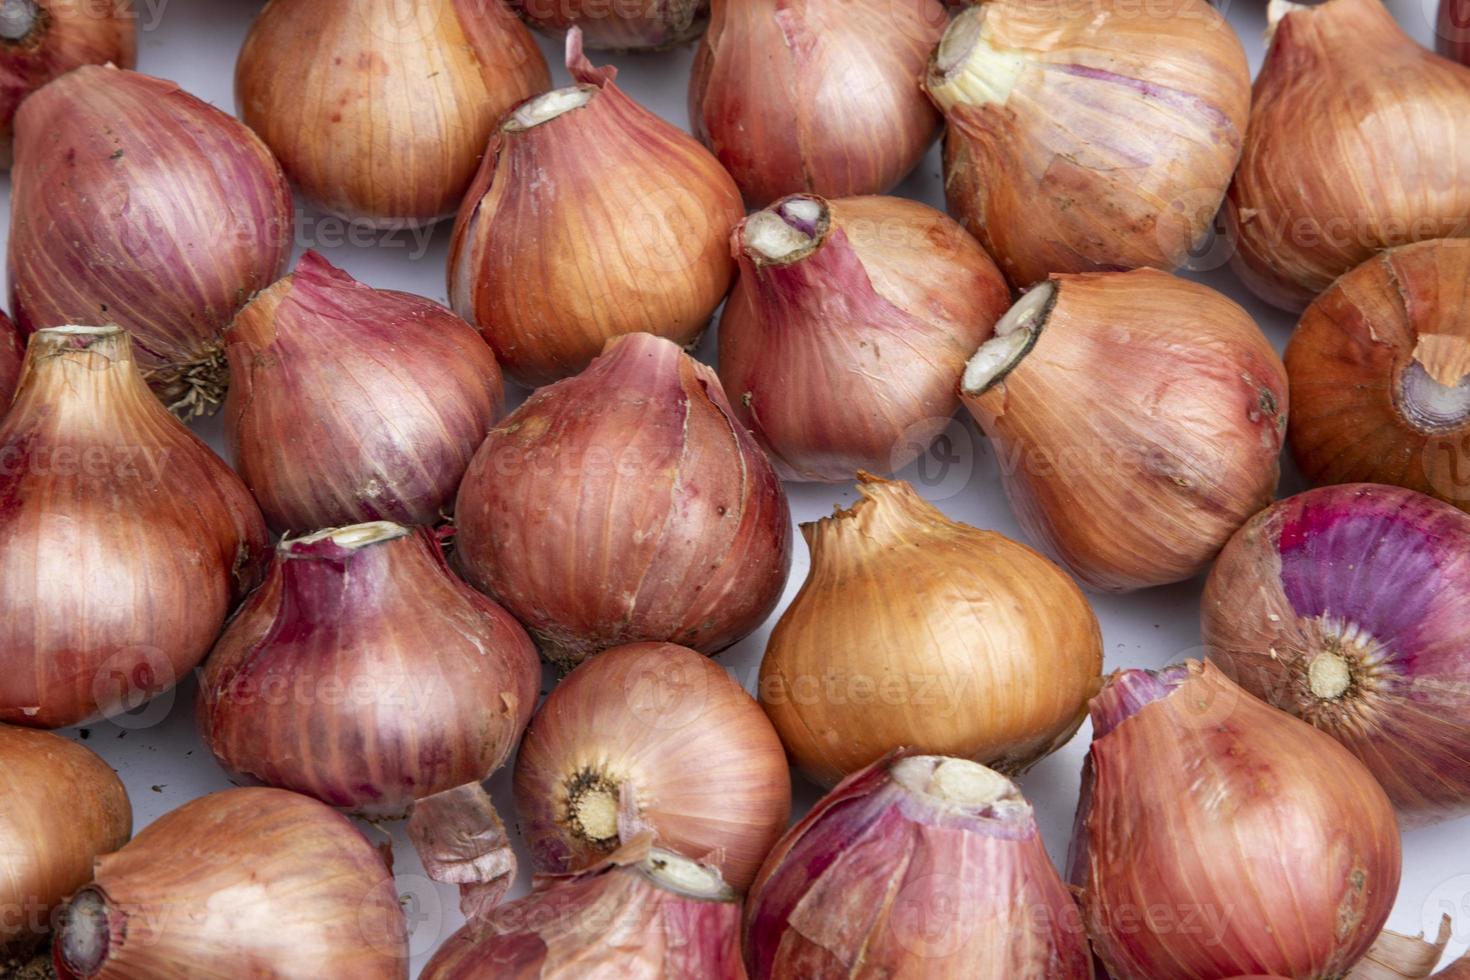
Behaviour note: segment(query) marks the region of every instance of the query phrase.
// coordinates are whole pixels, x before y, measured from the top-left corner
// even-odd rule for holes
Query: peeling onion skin
[[[565,671],[608,647],[639,641],[669,641],[714,654],[758,627],[777,605],[789,573],[792,547],[789,508],[780,481],[756,443],[735,418],[713,370],[687,356],[673,343],[644,333],[612,339],[604,353],[581,374],[538,391],[491,432],[470,465],[457,499],[456,564],[468,581],[506,607],[529,631],[548,660]]]
[[[1251,290],[1269,303],[1298,312],[1337,279],[1383,248],[1429,239],[1470,236],[1470,69],[1432,54],[1403,32],[1381,0],[1329,0],[1316,6],[1273,3],[1274,36],[1258,76],[1246,145],[1225,208],[1228,233],[1235,247],[1231,266]]]
[[[1470,239],[1426,241],[1379,253],[1333,284],[1307,308],[1284,354],[1294,403],[1289,432],[1293,455],[1302,473],[1314,484],[1379,483],[1406,487],[1470,510]]]
[[[508,5],[534,28],[546,34],[559,35],[575,27],[583,31],[587,48],[629,52],[666,50],[697,39],[708,25],[710,0],[621,0],[611,4],[597,0],[507,0]]]
[[[849,509],[801,527],[811,552],[811,573],[772,631],[760,669],[760,698],[795,765],[812,781],[828,787],[898,748],[971,759],[1007,774],[1018,774],[1071,739],[1100,683],[1102,651],[1098,622],[1084,595],[1066,574],[1032,549],[998,535],[949,520],[905,483],[885,481],[863,474],[857,487],[862,498]]]
[[[126,709],[170,687],[203,659],[236,602],[258,584],[268,557],[269,535],[249,491],[227,465],[156,401],[136,369],[129,340],[117,327],[47,329],[32,336],[18,392],[0,430],[0,577],[0,722],[47,728],[67,727]]]
[[[998,452],[1007,498],[1027,535],[1092,589],[1116,593],[1181,581],[1204,571],[1235,530],[1274,498],[1287,419],[1288,388],[1285,370],[1273,347],[1243,308],[1207,287],[1153,269],[1053,277],[1051,306],[1038,313],[1032,346],[988,387],[971,387],[968,374],[961,397]]]
[[[760,208],[787,194],[806,192],[832,197],[885,193],[919,164],[943,122],[917,83],[948,19],[938,0],[810,0],[796,5],[779,0],[713,0],[712,22],[697,51],[690,81],[689,114],[694,133],[733,175],[749,207]]]
[[[809,980],[839,980],[857,976],[922,977],[938,980],[1092,980],[1092,961],[1076,904],[1048,858],[1030,806],[1009,779],[964,760],[900,755],[885,758],[845,779],[781,839],[766,861],[747,901],[745,950],[752,980],[799,977]]]
[[[1383,486],[1349,484],[1312,490],[1277,503],[1244,526],[1225,549],[1210,576],[1202,600],[1203,635],[1210,657],[1249,691],[1334,736],[1365,763],[1383,785],[1407,824],[1420,824],[1470,813],[1470,617],[1470,514],[1411,491]]]
[[[273,0],[256,16],[236,65],[235,91],[241,117],[270,147],[305,198],[336,214],[386,228],[422,225],[453,214],[474,177],[486,144],[505,113],[519,102],[550,87],[548,65],[528,30],[500,3],[481,0],[418,0],[408,5],[389,0],[350,0],[324,5],[314,0]]]
[[[943,153],[947,209],[978,238],[1016,287],[1027,287],[1053,274],[1153,267],[1170,270],[1185,263],[1190,249],[1208,234],[1240,155],[1250,107],[1250,74],[1243,47],[1224,17],[1202,0],[1180,0],[1163,16],[1142,14],[1129,0],[1098,0],[1084,4],[1033,3],[1028,0],[993,0],[961,13],[952,24],[925,77],[925,87],[948,121]],[[964,33],[977,22],[981,30],[973,61],[962,59]]]
[[[9,168],[13,158],[13,121],[20,103],[26,96],[58,76],[83,65],[114,65],[128,70],[136,66],[136,17],[128,0],[119,3],[81,4],[68,0],[9,0],[18,18],[0,37],[0,167]]]
[[[796,194],[763,212],[781,221],[782,208],[819,206],[826,212],[809,252],[773,262],[746,239],[752,218],[738,225],[730,241],[741,273],[719,324],[719,373],[739,419],[757,438],[784,479],[843,482],[859,470],[885,475],[903,467],[926,449],[959,408],[957,385],[967,360],[1010,304],[1009,289],[997,268],[974,239],[943,214],[919,203],[891,197],[861,197],[832,201]]]
[[[1441,0],[1437,25],[1437,49],[1439,53],[1463,64],[1470,64],[1470,0]],[[1470,962],[1466,962],[1466,970],[1470,972]]]
[[[233,384],[225,402],[225,432],[235,466],[259,502],[275,532],[303,532],[369,520],[435,525],[450,507],[468,463],[503,409],[504,387],[494,356],[474,329],[441,305],[411,294],[366,287],[309,250],[292,273],[255,297],[236,317],[225,334]]]
[[[408,974],[407,924],[384,858],[344,816],[307,797],[271,788],[236,788],[201,797],[159,818],[122,849],[98,860],[95,882],[75,895],[52,950],[60,980],[233,980],[244,977],[308,980],[319,977],[350,977],[365,980],[406,980]],[[95,951],[82,949],[92,937],[100,940]]]
[[[1341,976],[1370,949],[1393,905],[1401,871],[1400,838],[1391,804],[1371,774],[1334,740],[1243,691],[1211,664],[1189,662],[1157,673],[1133,669],[1116,673],[1090,706],[1095,734],[1086,762],[1070,862],[1094,950],[1115,980],[1198,980],[1256,974],[1289,977]],[[1169,909],[1173,925],[1149,924],[1140,910]],[[1192,912],[1200,928],[1192,933],[1180,927],[1183,916]]]
[[[25,343],[12,320],[0,311],[0,418],[9,406],[19,381],[25,354]]]
[[[608,338],[639,332],[654,333],[686,346],[695,343],[733,282],[736,266],[728,248],[729,232],[745,213],[734,181],[701,144],[627,97],[614,83],[616,68],[594,68],[582,52],[580,31],[572,29],[567,40],[567,66],[575,85],[552,93],[551,98],[591,95],[590,101],[529,127],[517,114],[532,114],[540,102],[523,104],[492,137],[481,168],[461,208],[450,245],[448,284],[453,309],[480,329],[506,373],[528,386],[545,384],[581,371],[599,354]]]
[[[739,892],[747,888],[790,819],[791,779],[782,744],[759,706],[724,669],[692,650],[672,644],[642,643],[610,649],[569,674],[550,694],[526,731],[516,762],[514,786],[519,826],[537,869],[557,873],[589,868],[642,831],[652,831],[661,847],[718,866],[725,880]]]
[[[0,840],[4,841],[4,856],[0,860],[0,907],[7,912],[0,924],[0,956],[27,949],[49,931],[52,910],[67,896],[90,881],[95,858],[123,847],[131,834],[132,814],[128,796],[116,773],[96,754],[76,742],[48,733],[0,724]]]

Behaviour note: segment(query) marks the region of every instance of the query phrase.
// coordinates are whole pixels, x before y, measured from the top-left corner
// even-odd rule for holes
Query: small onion
[[[502,410],[504,384],[492,353],[470,326],[442,306],[411,294],[368,288],[312,252],[305,253],[294,272],[258,295],[239,313],[225,334],[233,383],[225,404],[226,434],[236,466],[275,531],[306,530],[376,519],[432,525],[450,506],[469,461]]]
[[[537,869],[562,873],[589,867],[645,830],[653,832],[660,846],[717,865],[728,883],[742,892],[751,883],[767,853],[788,823],[791,800],[790,776],[780,741],[755,701],[727,673],[704,656],[674,644],[632,644],[608,650],[571,673],[552,691],[526,731],[515,766],[515,794],[520,826]]]
[[[12,320],[0,311],[0,418],[7,410],[14,395],[21,374],[25,353],[25,343]]]
[[[811,574],[772,632],[760,670],[760,697],[795,764],[812,780],[829,786],[900,747],[975,760],[1009,774],[1020,773],[1070,739],[1085,716],[1087,699],[1099,688],[1102,653],[1099,625],[1086,599],[1068,576],[1041,555],[1000,535],[949,520],[907,485],[863,475],[857,488],[863,498],[846,511],[801,527],[811,551]]]
[[[746,962],[753,980],[800,977],[809,980],[845,980],[854,976],[923,977],[932,980],[1092,980],[1092,961],[1076,905],[1048,858],[1030,805],[1010,779],[970,761],[944,757],[912,755],[886,758],[848,777],[781,839],[767,860],[751,892],[746,913]]]
[[[1153,672],[1129,669],[1114,675],[1091,705],[1094,734],[1085,769],[1071,862],[1094,950],[1115,980],[1190,980],[1258,974],[1285,977],[1340,977],[1369,950],[1393,906],[1401,868],[1400,840],[1391,804],[1371,774],[1336,741],[1244,692],[1212,665],[1192,662]]]
[[[782,196],[805,191],[832,197],[886,192],[915,168],[934,140],[942,122],[917,83],[947,18],[937,0],[807,0],[797,7],[783,0],[713,0],[713,20],[696,53],[690,84],[689,113],[694,132],[733,175],[748,205],[759,208]]]
[[[135,365],[128,335],[115,327],[63,327],[41,330],[32,336],[19,389],[0,431],[0,555],[0,721],[39,727],[61,727],[124,710],[170,687],[204,657],[234,604],[258,583],[268,552],[268,534],[258,509],[238,477],[151,395]]]
[[[1119,592],[1183,580],[1203,571],[1236,529],[1273,498],[1279,477],[1279,457],[1286,426],[1287,382],[1280,358],[1245,309],[1210,288],[1146,268],[1130,272],[1057,276],[1026,294],[996,327],[996,337],[976,352],[963,379],[962,398],[995,447],[1011,505],[1026,532],[1091,588]]]
[[[407,924],[382,855],[341,815],[306,797],[271,788],[230,789],[194,800],[154,822],[125,847],[98,860],[94,883],[74,895],[65,911],[53,949],[58,976],[64,980],[233,980],[244,976],[280,978],[340,977],[358,980],[408,980]]]
[[[1470,64],[1470,0],[1441,0],[1437,24],[1437,50],[1442,54],[1465,64]],[[1470,961],[1466,962],[1466,970],[1470,973]]]
[[[1009,304],[1008,286],[984,250],[952,220],[920,203],[890,197],[862,197],[830,202],[814,195],[793,195],[743,221],[731,237],[741,277],[720,321],[719,375],[740,420],[770,454],[778,473],[788,479],[847,481],[857,469],[882,474],[901,468],[925,450],[958,409],[957,385],[969,355],[986,339]]]
[[[608,338],[648,331],[688,345],[697,339],[732,283],[736,267],[727,247],[731,229],[744,214],[737,187],[717,161],[697,142],[626,96],[614,83],[616,68],[594,68],[582,53],[580,32],[573,28],[567,40],[567,67],[575,83],[524,103],[508,116],[486,150],[483,165],[461,208],[451,243],[448,278],[453,309],[482,331],[507,373],[526,384],[542,384],[578,372],[597,356]]]
[[[457,499],[456,561],[470,582],[500,602],[532,633],[546,658],[566,670],[606,647],[637,641],[671,641],[712,654],[736,642],[763,622],[782,595],[791,561],[791,524],[785,494],[766,457],[734,416],[714,373],[669,342],[643,333],[616,339],[582,374],[538,391],[491,432],[470,465]]]
[[[577,28],[585,33],[587,47],[625,51],[654,51],[667,49],[694,40],[708,25],[710,0],[562,0],[505,0],[524,20],[540,31],[554,35]]]

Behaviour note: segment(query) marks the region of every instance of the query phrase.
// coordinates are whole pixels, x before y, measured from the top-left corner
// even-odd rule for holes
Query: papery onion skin
[[[21,374],[25,353],[25,343],[12,320],[0,311],[0,418],[8,408],[13,397]]]
[[[957,384],[967,360],[1009,305],[1009,290],[998,269],[975,240],[943,214],[916,202],[887,197],[861,197],[829,201],[810,195],[794,195],[763,213],[781,221],[782,209],[818,207],[826,213],[813,231],[814,249],[774,262],[749,242],[753,218],[738,225],[730,241],[742,271],[719,324],[719,376],[741,422],[757,437],[783,479],[846,482],[858,469],[882,475],[901,468],[925,450],[958,409]]]
[[[1381,0],[1331,0],[1317,5],[1283,4],[1263,66],[1257,78],[1246,146],[1225,207],[1234,270],[1257,296],[1283,309],[1299,311],[1337,279],[1383,248],[1437,238],[1470,236],[1470,69],[1432,54],[1403,32]]]
[[[766,619],[782,595],[791,562],[791,522],[783,488],[759,447],[735,418],[713,370],[691,359],[670,342],[645,334],[616,338],[586,372],[539,391],[492,430],[471,463],[457,498],[456,564],[469,581],[506,607],[527,628],[548,660],[566,670],[608,647],[631,642],[670,641],[713,654],[739,640]]]
[[[1136,669],[1117,673],[1091,705],[1094,737],[1088,756],[1070,861],[1094,950],[1116,980],[1178,980],[1258,974],[1288,977],[1340,976],[1372,946],[1394,903],[1401,867],[1400,839],[1391,804],[1371,774],[1334,740],[1244,692],[1212,665],[1192,662],[1154,674]]]
[[[547,64],[529,32],[502,3],[479,0],[416,0],[411,4],[366,0],[321,5],[313,0],[273,0],[255,17],[236,66],[235,91],[241,117],[270,147],[305,198],[336,214],[384,227],[423,224],[454,213],[473,178],[484,149],[501,117],[517,103],[550,87]]]
[[[937,0],[810,0],[797,6],[777,0],[713,0],[712,22],[696,53],[689,89],[689,114],[694,133],[733,175],[749,207],[759,208],[789,193],[808,192],[833,197],[885,193],[916,167],[934,140],[942,121],[917,83],[948,18]]]
[[[1417,243],[1379,253],[1334,283],[1307,308],[1284,354],[1294,403],[1289,432],[1292,451],[1301,472],[1315,484],[1368,482],[1400,485],[1470,510],[1470,239],[1451,239]]]
[[[967,374],[961,396],[1001,458],[1003,483],[1018,520],[1029,536],[1092,589],[1118,592],[1182,581],[1203,571],[1236,529],[1274,498],[1287,419],[1288,385],[1281,359],[1246,311],[1221,293],[1165,273],[1148,270],[1053,277],[1045,288],[1055,291],[1036,315],[1032,345],[990,382]]]
[[[939,980],[1092,980],[1092,960],[1076,905],[1048,858],[1030,806],[1010,781],[972,762],[931,756],[889,756],[845,779],[781,839],[766,861],[747,901],[745,950],[753,980],[790,977],[824,980],[857,976],[920,976]]]
[[[225,334],[233,382],[224,407],[226,436],[236,468],[255,495],[273,530],[303,532],[370,519],[434,525],[449,508],[471,458],[502,410],[504,387],[494,356],[474,329],[441,305],[411,294],[369,288],[309,251],[291,274],[256,296],[236,317]]]
[[[32,336],[18,393],[0,425],[0,721],[36,727],[59,728],[130,708],[170,687],[204,657],[236,602],[257,584],[268,555],[268,533],[251,495],[230,468],[154,399],[136,368],[128,336],[115,327],[46,329]]]
[[[791,800],[790,776],[781,743],[759,706],[724,669],[692,650],[672,644],[643,643],[610,649],[569,674],[550,694],[526,731],[515,766],[515,796],[521,831],[538,870],[564,873],[589,867],[642,830],[651,830],[661,847],[717,865],[729,885],[743,891],[754,878],[767,853],[788,823]]]
[[[282,978],[351,977],[366,980],[405,980],[408,976],[407,924],[383,856],[342,815],[304,796],[268,788],[234,788],[199,798],[159,818],[122,849],[98,860],[95,882],[73,897],[52,950],[60,980],[233,980],[242,976]]]
[[[291,251],[293,220],[291,189],[265,144],[244,125],[165,80],[121,69],[87,66],[64,75],[27,98],[17,115],[10,240],[7,253],[12,314],[23,332],[67,324],[117,324],[134,336],[139,364],[159,398],[184,418],[215,410],[226,386],[221,332],[252,294],[280,277]]]
[[[208,747],[228,770],[314,797],[333,806],[380,817],[401,817],[417,799],[487,778],[509,757],[535,706],[542,674],[534,645],[510,615],[452,575],[431,532],[383,522],[336,529],[281,543],[265,584],[251,597],[215,646],[200,679],[199,728]]]
[[[522,116],[547,103],[533,102],[518,108],[492,137],[481,168],[460,209],[450,247],[448,281],[452,308],[481,331],[508,375],[528,385],[544,384],[581,371],[612,337],[647,331],[688,346],[697,339],[734,280],[735,264],[728,250],[729,233],[744,212],[735,183],[703,146],[626,96],[614,83],[616,68],[594,68],[582,53],[580,32],[573,28],[567,40],[567,67],[576,85],[553,92],[549,99],[591,94],[590,102],[530,126]]]
[[[1015,286],[1026,287],[1052,274],[1152,267],[1168,270],[1184,264],[1191,248],[1209,232],[1241,152],[1250,107],[1250,74],[1242,44],[1222,15],[1201,0],[1189,0],[1144,11],[1127,0],[1098,0],[1082,4],[1031,3],[1027,0],[993,0],[960,13],[936,52],[924,85],[948,120],[943,154],[948,211],[981,241]]]
[[[1317,489],[1280,501],[1247,523],[1225,548],[1207,582],[1202,603],[1202,629],[1209,656],[1247,690],[1331,734],[1364,762],[1386,789],[1407,824],[1419,824],[1470,812],[1470,589],[1470,515],[1425,496],[1399,488],[1350,484]]]
[[[1440,54],[1458,61],[1463,64],[1470,64],[1470,0],[1441,0],[1437,25],[1437,49]],[[1470,963],[1465,967],[1470,970]]]
[[[1009,774],[1020,773],[1073,736],[1100,681],[1102,653],[1098,622],[1082,592],[1058,567],[1026,546],[946,518],[905,483],[883,481],[864,474],[857,488],[863,499],[832,517],[801,526],[812,554],[810,575],[773,630],[761,666],[759,696],[796,766],[812,780],[827,787],[900,747],[970,759]]]
[[[13,121],[19,105],[27,95],[58,76],[79,66],[112,64],[129,70],[136,65],[136,17],[128,0],[98,5],[57,0],[8,0],[9,16],[0,35],[0,167],[10,167],[13,157]]]
[[[0,955],[24,950],[50,930],[51,912],[64,898],[91,880],[94,859],[122,847],[131,835],[132,815],[128,795],[116,774],[102,759],[82,745],[49,733],[0,724],[0,840],[6,841],[0,863]]]
[[[534,28],[545,33],[556,35],[574,28],[583,31],[588,48],[620,51],[661,51],[696,39],[708,26],[710,0],[619,0],[609,3],[598,0],[507,0],[509,6]]]

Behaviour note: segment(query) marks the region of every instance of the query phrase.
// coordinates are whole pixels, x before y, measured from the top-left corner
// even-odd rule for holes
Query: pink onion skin
[[[623,51],[660,51],[688,42],[699,36],[708,25],[710,0],[621,0],[612,4],[601,0],[507,0],[510,6],[530,25],[543,33],[558,34],[577,26],[584,34],[589,48]]]
[[[116,68],[86,66],[64,75],[27,98],[16,117],[16,148],[8,261],[12,314],[23,332],[65,324],[119,324],[134,337],[139,365],[160,399],[184,417],[215,410],[224,388],[222,331],[251,295],[280,277],[292,246],[293,213],[290,186],[265,145],[244,125],[165,80]]]
[[[232,383],[225,405],[226,435],[236,468],[255,495],[273,530],[301,532],[371,520],[436,524],[451,504],[469,461],[502,410],[504,387],[494,355],[470,326],[441,305],[411,294],[366,287],[313,252],[306,252],[292,273],[253,298],[226,331]]]
[[[13,321],[0,311],[0,417],[8,409],[18,384],[25,355],[25,343]]]
[[[158,403],[138,373],[126,334],[110,327],[46,330],[32,336],[16,400],[0,425],[0,721],[36,727],[66,727],[131,706],[140,693],[150,697],[171,686],[204,657],[236,602],[259,582],[269,550],[268,532],[250,493],[227,465]]]
[[[1031,809],[1011,783],[1001,806],[949,802],[902,783],[893,772],[906,759],[897,753],[852,774],[827,795],[773,848],[747,900],[745,944],[747,966],[753,980],[793,977],[827,980],[863,975],[970,980],[1091,980],[1093,963],[1076,905],[1045,852]],[[975,764],[943,757],[917,756],[916,761],[980,768]]]
[[[1202,602],[1202,630],[1210,658],[1247,690],[1337,738],[1374,773],[1408,825],[1422,824],[1470,812],[1470,610],[1470,516],[1448,504],[1405,489],[1370,484],[1347,484],[1316,489],[1279,501],[1246,524],[1224,549],[1208,580]]]
[[[1155,673],[1139,670],[1119,671],[1091,704],[1095,738],[1088,754],[1070,861],[1094,950],[1115,980],[1198,980],[1256,974],[1290,977],[1340,976],[1373,945],[1393,905],[1401,871],[1400,840],[1392,806],[1371,774],[1337,742],[1244,692],[1211,664],[1192,662]],[[1144,917],[1150,908],[1165,908],[1170,921]],[[1187,914],[1196,928],[1184,929]]]
[[[749,207],[759,208],[789,193],[808,192],[830,197],[886,193],[918,165],[940,130],[942,120],[917,83],[948,19],[938,0],[810,0],[797,6],[781,0],[712,0],[712,21],[696,53],[689,89],[689,115],[694,133],[733,175]]]
[[[415,800],[489,777],[506,760],[533,712],[542,675],[534,645],[509,614],[453,576],[431,531],[388,524],[368,524],[281,542],[266,581],[231,622],[207,662],[200,681],[198,718],[204,740],[225,769],[359,813],[401,817]]]
[[[1436,47],[1440,54],[1454,59],[1464,64],[1470,65],[1470,0],[1441,0],[1437,25]],[[1470,970],[1470,963],[1465,969]]]
[[[491,432],[473,459],[457,497],[456,563],[468,580],[507,608],[535,638],[544,656],[565,670],[611,646],[639,641],[669,641],[714,654],[754,630],[773,611],[791,568],[792,533],[785,493],[767,459],[735,417],[713,370],[688,357],[674,343],[642,333],[610,340],[605,352],[581,374],[538,391]]]
[[[859,470],[882,475],[900,468],[924,451],[960,407],[957,389],[966,362],[1010,304],[1009,288],[994,263],[974,239],[945,215],[916,202],[887,197],[859,197],[833,201],[798,194],[771,207],[776,214],[789,201],[817,201],[828,211],[814,251],[785,263],[767,261],[744,242],[750,219],[738,225],[730,240],[741,274],[720,322],[719,373],[739,420],[755,435],[783,479],[846,482]]]

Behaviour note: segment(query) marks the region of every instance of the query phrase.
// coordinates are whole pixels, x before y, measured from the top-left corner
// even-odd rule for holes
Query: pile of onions
[[[269,524],[277,532],[310,530],[372,519],[434,524],[451,504],[470,459],[501,412],[504,386],[493,355],[473,329],[445,307],[411,294],[368,288],[309,250],[291,274],[256,296],[237,316],[226,332],[232,384],[225,405],[226,432],[236,467],[260,503]]]
[[[1070,864],[1094,950],[1115,980],[1152,980],[1259,975],[1290,977],[1341,976],[1368,951],[1392,908],[1400,874],[1400,841],[1392,807],[1372,775],[1336,741],[1248,694],[1210,665],[1191,662],[1157,671],[1126,670],[1114,675],[1091,705],[1094,734],[1085,769]]]
[[[267,147],[243,124],[165,80],[119,69],[87,66],[68,73],[26,99],[16,117],[16,147],[8,260],[12,314],[23,331],[70,324],[121,325],[135,338],[140,366],[152,387],[170,408],[184,417],[215,410],[227,383],[221,332],[253,293],[279,278],[289,257],[294,223],[289,185]]]
[[[322,976],[382,980],[407,980],[407,924],[382,855],[340,813],[305,797],[273,788],[231,789],[197,799],[160,818],[119,851],[98,860],[94,882],[71,897],[52,948],[60,980],[181,980],[191,978]]]
[[[742,221],[731,238],[741,275],[719,323],[719,375],[742,424],[753,432],[784,479],[846,481],[858,470],[885,474],[901,468],[924,451],[958,409],[957,385],[968,359],[1009,305],[1009,290],[996,267],[976,241],[946,216],[917,202],[888,197],[862,197],[832,201],[806,194],[790,196]]]
[[[1418,243],[1382,252],[1338,280],[1310,305],[1288,344],[1285,358],[1293,403],[1289,433],[1298,468],[1314,483],[1368,482],[1400,485],[1470,509],[1470,239],[1451,239]]]
[[[91,751],[73,741],[48,733],[0,724],[0,839],[5,842],[0,851],[0,956],[13,951],[24,951],[50,930],[52,911],[63,899],[91,880],[96,857],[123,847],[131,834],[132,816],[128,795],[114,771]]]
[[[760,674],[760,698],[795,764],[811,779],[828,786],[900,747],[978,761],[1008,774],[1020,773],[1073,736],[1100,681],[1102,653],[1098,622],[1082,593],[1065,573],[1033,550],[995,533],[951,521],[904,483],[863,476],[857,487],[863,498],[847,510],[801,528],[811,551],[811,574],[770,635]]]
[[[729,232],[744,213],[737,187],[722,167],[698,142],[629,98],[614,83],[616,68],[594,68],[582,52],[580,31],[573,29],[567,39],[567,67],[575,83],[524,103],[512,112],[492,137],[481,168],[460,209],[449,253],[448,288],[455,311],[480,329],[506,372],[523,383],[542,384],[581,371],[612,337],[647,331],[686,345],[695,342],[732,283],[736,269],[728,248]]]
[[[1441,54],[1466,64],[1470,64],[1470,0],[1441,0],[1437,25],[1437,48]],[[1470,971],[1469,963],[1466,971]]]
[[[790,775],[780,741],[759,706],[729,674],[702,655],[674,644],[625,645],[605,652],[572,672],[552,691],[526,731],[515,765],[515,794],[520,827],[537,869],[564,873],[593,866],[609,852],[651,830],[661,847],[716,864],[727,882],[740,891],[749,886],[767,853],[788,823],[791,799]]]
[[[0,311],[0,417],[8,408],[19,381],[25,353],[25,343],[12,320]]]
[[[587,371],[537,392],[491,432],[472,461],[457,499],[456,562],[470,582],[500,602],[532,633],[546,658],[566,670],[607,647],[638,641],[671,641],[712,654],[735,642],[763,622],[782,595],[791,560],[790,517],[783,488],[763,453],[736,419],[713,371],[664,339],[639,333],[614,340]]]
[[[30,340],[19,391],[0,429],[0,553],[0,721],[39,727],[63,727],[130,708],[170,687],[204,657],[236,602],[256,585],[268,554],[268,534],[258,509],[238,477],[153,397],[136,367],[128,335],[115,327],[61,327],[38,331]]]
[[[242,119],[261,136],[306,198],[331,212],[384,226],[429,222],[455,212],[475,173],[487,142],[503,115],[518,103],[549,88],[550,78],[545,60],[529,32],[502,3],[429,0],[399,3],[376,0],[341,0],[324,6],[316,0],[273,0],[256,16],[236,66],[235,91]]]
[[[1027,293],[995,328],[996,337],[978,350],[963,376],[962,399],[994,445],[1012,508],[1027,533],[1092,589],[1123,591],[1184,580],[1202,572],[1237,528],[1273,499],[1279,476],[1279,455],[1285,433],[1288,385],[1281,360],[1248,313],[1233,301],[1204,286],[1150,269],[1056,277]]]
[[[1249,287],[1266,301],[1289,310],[1300,310],[1342,275],[1385,247],[1438,238],[1470,236],[1470,68],[1433,55],[1407,35],[1381,0],[1331,0],[1313,5],[1276,1],[1269,5],[1274,34],[1257,82],[1245,149],[1229,195],[1226,213],[1235,248],[1232,265]]]
[[[528,23],[540,31],[556,34],[574,29],[584,32],[588,47],[624,51],[654,51],[667,49],[693,40],[705,30],[709,19],[710,0],[618,0],[610,3],[605,0],[507,0],[510,6]]]
[[[937,0],[807,0],[796,9],[781,0],[712,0],[712,22],[696,53],[690,84],[690,117],[693,131],[734,177],[748,205],[761,207],[784,195],[805,191],[832,197],[887,192],[914,168],[932,143],[942,122],[917,82],[948,18]]]
[[[751,891],[746,912],[746,963],[753,980],[801,977],[908,976],[957,980],[1092,980],[1092,961],[1075,903],[1048,858],[1030,805],[1010,779],[971,761],[935,756],[890,755],[847,779],[819,802],[774,848]]]
[[[1209,232],[1240,155],[1250,107],[1250,75],[1244,51],[1233,30],[1205,0],[1183,0],[1142,10],[1131,0],[1092,0],[1086,3],[1038,3],[1027,0],[992,0],[964,9],[952,22],[934,55],[924,86],[946,116],[945,187],[949,210],[985,245],[1015,286],[1025,287],[1056,273],[1183,265],[1191,248]]]
[[[1206,585],[1203,602],[1203,635],[1210,657],[1246,689],[1337,738],[1374,773],[1409,824],[1470,813],[1470,516],[1451,506],[1405,489],[1368,485],[1343,485],[1309,491],[1276,503],[1244,526],[1222,553]]]
[[[0,166],[9,167],[13,158],[13,121],[20,103],[27,95],[59,76],[79,66],[112,64],[124,69],[136,66],[136,17],[128,3],[79,3],[74,0],[5,0],[0,5],[0,137]]]

